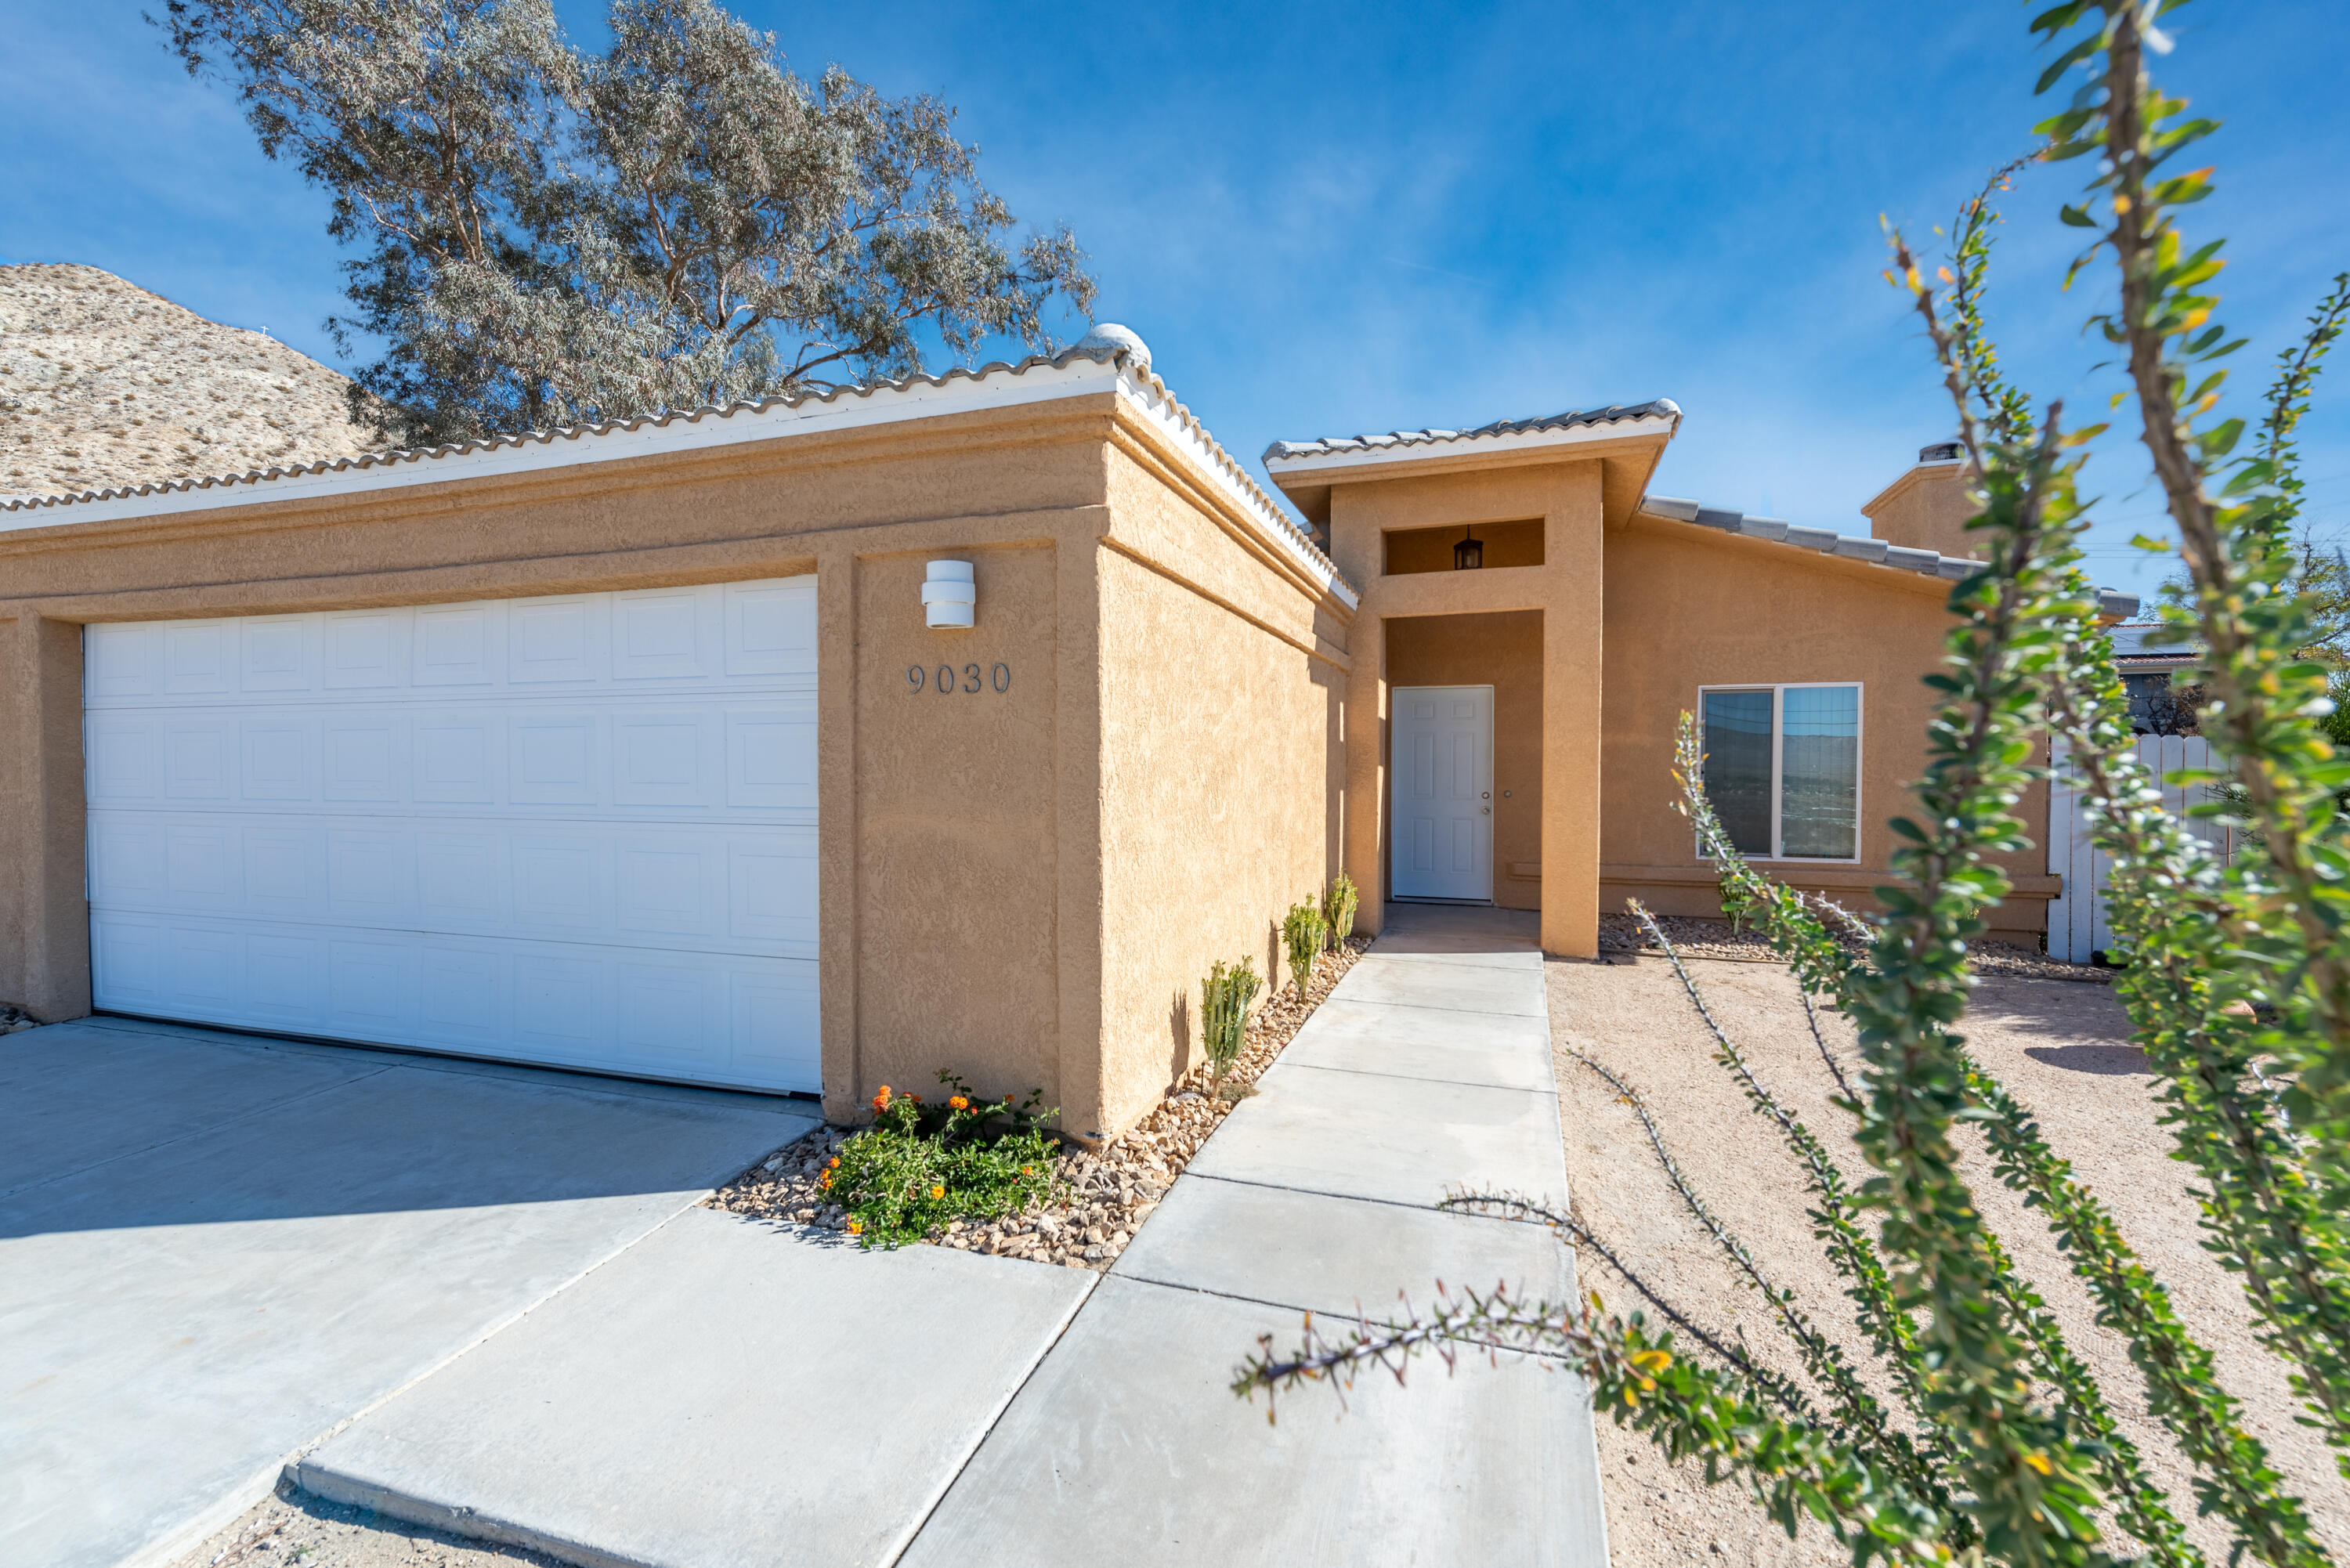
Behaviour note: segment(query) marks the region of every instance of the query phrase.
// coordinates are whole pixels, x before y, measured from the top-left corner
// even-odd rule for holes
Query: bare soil
[[[172,1568],[568,1568],[559,1560],[517,1547],[501,1546],[392,1519],[370,1510],[328,1502],[281,1485],[280,1493],[259,1505],[176,1563]]]
[[[1631,1111],[1572,1051],[1601,1061],[1643,1096],[1683,1170],[1779,1283],[1795,1290],[1806,1312],[1866,1362],[1839,1282],[1812,1238],[1797,1166],[1712,1056],[1712,1044],[1666,961],[1628,955],[1598,963],[1553,961],[1547,971],[1571,1189],[1580,1215],[1638,1272],[1699,1322],[1740,1332],[1791,1376],[1798,1370],[1772,1321],[1672,1191]],[[2108,987],[1991,975],[1983,977],[1963,1029],[1980,1059],[2035,1111],[2053,1147],[2110,1206],[2125,1236],[2161,1276],[2183,1321],[2214,1353],[2223,1380],[2243,1403],[2243,1419],[2310,1506],[2322,1536],[2338,1551],[2350,1542],[2350,1498],[2316,1435],[2297,1424],[2282,1368],[2253,1341],[2240,1287],[2201,1247],[2197,1208],[2157,1116],[2153,1079]],[[1708,1488],[1694,1467],[1669,1467],[1646,1439],[1603,1418],[1598,1435],[1613,1563],[1622,1568],[1700,1562],[1831,1568],[1849,1561],[1824,1531],[1807,1526],[1794,1542],[1752,1507],[1733,1482]],[[1789,974],[1777,964],[1691,959],[1689,970],[1762,1080],[1846,1159],[1847,1175],[1864,1174]],[[2104,1328],[2041,1221],[1993,1179],[1978,1148],[1972,1168],[1979,1207],[2044,1294],[2180,1515],[2193,1515],[2190,1469],[2145,1411],[2144,1388],[2119,1337]],[[1586,1255],[1582,1278],[1615,1309],[1640,1304],[1625,1282]],[[2213,1562],[2226,1561],[2225,1531],[2203,1520],[2192,1531]],[[1848,1066],[1857,1055],[1849,1027],[1825,1014],[1827,1039]]]
[[[348,378],[263,334],[217,324],[94,266],[36,264],[0,267],[0,496],[40,496],[248,472],[352,455],[381,443],[348,419]]]

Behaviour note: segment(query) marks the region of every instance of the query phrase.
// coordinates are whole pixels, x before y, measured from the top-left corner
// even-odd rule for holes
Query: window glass
[[[1733,846],[1743,855],[1772,855],[1772,805],[1773,692],[1767,691],[1710,691],[1703,694],[1704,779],[1707,796]]]
[[[1856,808],[1859,714],[1859,688],[1856,686],[1790,688],[1783,691],[1780,818],[1781,853],[1787,857],[1852,858],[1856,853]]]

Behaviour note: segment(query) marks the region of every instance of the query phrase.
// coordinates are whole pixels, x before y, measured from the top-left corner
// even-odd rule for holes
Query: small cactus
[[[1213,1085],[1221,1093],[1226,1073],[1240,1054],[1249,1006],[1263,984],[1250,960],[1243,958],[1236,966],[1216,960],[1202,984],[1202,1033],[1205,1048],[1213,1066]]]
[[[1352,935],[1359,900],[1358,891],[1347,875],[1342,870],[1332,882],[1322,898],[1322,915],[1326,932],[1326,944],[1334,950]]]
[[[1287,961],[1297,994],[1303,999],[1307,990],[1315,960],[1326,945],[1327,927],[1323,913],[1311,897],[1289,909],[1281,927],[1287,951]]]

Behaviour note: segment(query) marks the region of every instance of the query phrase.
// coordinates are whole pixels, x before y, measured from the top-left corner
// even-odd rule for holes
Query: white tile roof
[[[1051,355],[806,394],[491,437],[421,449],[391,450],[309,463],[58,494],[0,500],[0,532],[359,492],[638,457],[661,452],[733,444],[850,426],[882,423],[1119,388],[1219,490],[1252,517],[1264,536],[1352,607],[1360,597],[1303,527],[1263,490],[1150,369],[1148,351],[1091,341]]]

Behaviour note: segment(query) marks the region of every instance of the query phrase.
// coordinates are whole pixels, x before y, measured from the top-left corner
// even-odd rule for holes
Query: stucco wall
[[[1765,863],[1772,874],[1858,907],[1874,907],[1867,889],[1885,880],[1894,838],[1887,820],[1912,806],[1907,786],[1923,771],[1925,730],[1935,703],[1921,678],[1939,665],[1948,584],[1877,567],[1804,556],[1778,544],[1721,537],[1688,524],[1643,517],[1608,537],[1605,701],[1607,748],[1602,817],[1603,898],[1612,912],[1635,893],[1662,913],[1717,913],[1711,874],[1697,857],[1688,822],[1671,810],[1674,727],[1681,711],[1695,711],[1700,685],[1854,680],[1863,686],[1860,861],[1856,866],[1792,861]],[[2044,928],[2045,901],[2056,887],[2036,848],[2009,859],[2019,894],[1992,916],[1995,929],[2023,941]],[[2034,843],[2044,843],[2045,791],[2029,794],[2023,811]]]
[[[1056,806],[1056,547],[1050,543],[954,551],[973,564],[980,607],[972,630],[928,629],[918,594],[931,551],[860,556],[856,565],[856,804],[858,841],[855,940],[858,1089],[884,1083],[928,1095],[941,1068],[959,1070],[986,1095],[1062,1092],[1055,940],[1060,826]]]
[[[1543,615],[1536,610],[1488,614],[1397,618],[1386,621],[1386,674],[1390,686],[1490,685],[1494,689],[1493,741],[1493,895],[1497,906],[1534,910],[1541,907],[1543,713]]]
[[[1112,533],[1098,556],[1101,892],[1101,1127],[1123,1126],[1146,1108],[1171,1078],[1200,1059],[1199,984],[1213,960],[1250,957],[1269,983],[1284,982],[1276,926],[1289,904],[1318,895],[1339,867],[1346,628],[1333,604],[1263,568],[1202,510],[1160,486],[1136,464],[1120,459],[1111,474]]]

